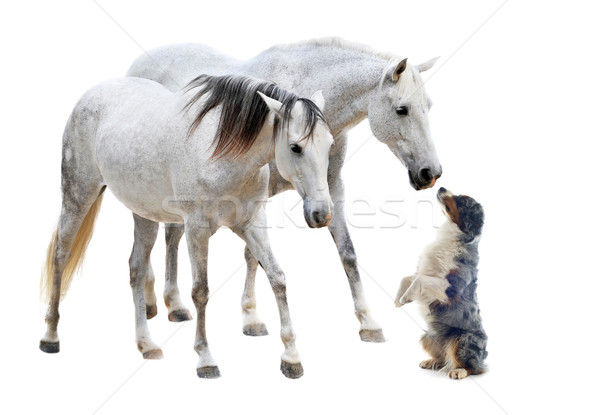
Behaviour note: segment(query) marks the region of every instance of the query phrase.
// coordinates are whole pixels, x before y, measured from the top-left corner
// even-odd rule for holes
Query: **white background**
[[[0,413],[240,413],[486,413],[589,413],[596,404],[598,329],[597,175],[599,70],[597,11],[591,2],[529,2],[510,0],[493,15],[502,1],[369,1],[231,2],[175,1],[165,2],[100,0],[63,2],[4,2],[0,11],[1,73],[0,159],[3,218],[0,361]],[[51,356],[38,351],[45,309],[37,297],[40,269],[60,205],[60,154],[62,130],[72,107],[83,92],[104,79],[121,76],[142,50],[174,42],[203,42],[238,58],[248,58],[274,44],[331,35],[339,36],[408,57],[415,64],[441,54],[441,60],[429,74],[426,89],[435,103],[429,116],[444,174],[438,184],[479,199],[486,209],[487,220],[481,244],[479,299],[489,340],[489,374],[458,381],[419,369],[421,320],[414,305],[395,310],[391,301],[402,277],[413,272],[419,254],[442,219],[437,207],[432,211],[435,190],[416,192],[409,187],[406,171],[384,146],[371,137],[366,121],[352,131],[344,174],[351,227],[368,301],[388,340],[385,344],[360,343],[347,281],[327,229],[306,230],[295,192],[279,196],[269,205],[272,247],[287,276],[289,302],[305,370],[304,378],[288,381],[278,370],[282,349],[275,301],[261,270],[258,277],[259,310],[272,334],[259,339],[242,336],[239,302],[244,278],[243,245],[229,230],[220,230],[211,240],[209,279],[212,295],[207,314],[209,343],[223,375],[215,381],[195,377],[194,324],[170,324],[160,298],[158,316],[149,323],[156,343],[163,344],[165,360],[144,362],[134,343],[134,323],[127,262],[133,238],[131,214],[107,193],[83,270],[61,307],[61,353]],[[180,279],[183,298],[190,307],[191,273],[184,243],[180,251]],[[162,230],[153,254],[159,296],[162,289],[164,247]]]

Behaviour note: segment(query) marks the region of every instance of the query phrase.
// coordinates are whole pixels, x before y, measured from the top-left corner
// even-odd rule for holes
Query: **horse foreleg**
[[[136,335],[136,344],[145,359],[159,359],[163,357],[160,347],[153,342],[150,335],[147,323],[147,313],[145,287],[147,274],[150,272],[149,267],[149,262],[151,251],[155,243],[158,230],[158,224],[133,214],[135,223],[134,238],[134,244],[129,261],[130,271],[130,283],[132,291],[135,309]]]
[[[354,301],[355,313],[360,323],[360,329],[359,334],[362,341],[371,342],[385,342],[385,338],[382,330],[378,323],[372,318],[363,289],[357,262],[357,258],[348,229],[345,213],[344,203],[344,185],[340,177],[329,183],[331,196],[334,203],[333,217],[328,227],[335,243],[350,286],[352,296]]]
[[[191,320],[192,316],[181,300],[177,283],[178,261],[178,247],[181,239],[184,233],[184,226],[179,224],[167,224],[165,228],[166,248],[165,286],[163,295],[165,303],[169,311],[168,316],[169,320],[175,322],[179,322]]]
[[[260,336],[269,335],[266,326],[259,317],[256,308],[255,284],[255,280],[258,264],[258,262],[248,247],[246,245],[244,254],[247,267],[246,279],[241,303],[242,307],[243,331],[244,334],[250,336]]]
[[[185,224],[189,255],[192,266],[193,281],[192,290],[192,297],[197,313],[196,319],[197,321],[194,349],[198,353],[199,359],[197,366],[197,375],[202,378],[216,378],[220,376],[218,367],[209,350],[206,333],[205,318],[206,307],[209,297],[209,290],[207,278],[208,243],[210,237],[213,233],[210,228],[205,225],[203,219],[199,218],[189,217]]]
[[[252,222],[254,224],[242,229],[231,229],[245,240],[248,247],[261,266],[265,271],[275,296],[280,315],[281,329],[280,333],[282,341],[284,345],[284,352],[281,357],[281,370],[284,375],[289,378],[300,378],[303,374],[303,369],[295,342],[295,335],[290,316],[287,300],[285,275],[274,258],[269,242],[268,235],[266,231],[266,218],[262,209]]]

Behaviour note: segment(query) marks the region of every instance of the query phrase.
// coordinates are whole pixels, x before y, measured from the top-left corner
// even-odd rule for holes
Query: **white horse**
[[[135,219],[135,241],[130,260],[130,278],[136,313],[136,343],[144,358],[161,358],[163,352],[152,340],[147,326],[144,287],[151,250],[155,242],[159,222],[185,224],[193,276],[192,296],[198,314],[195,349],[199,356],[197,376],[210,378],[219,376],[219,370],[209,351],[205,329],[205,309],[208,301],[207,262],[209,237],[221,226],[227,226],[244,240],[265,271],[275,294],[281,320],[281,337],[285,347],[281,360],[281,369],[285,376],[295,378],[303,374],[287,303],[285,278],[271,251],[266,230],[264,203],[268,196],[269,162],[274,161],[280,174],[290,181],[303,199],[306,222],[312,227],[326,226],[331,219],[331,202],[327,181],[328,156],[333,140],[322,114],[323,98],[320,91],[314,94],[311,100],[300,98],[268,82],[240,76],[203,76],[194,79],[184,91],[173,93],[158,83],[145,79],[127,78],[106,82],[89,90],[76,105],[67,124],[63,139],[62,178],[62,208],[58,226],[48,249],[46,274],[43,278],[50,301],[47,317],[47,331],[40,343],[41,350],[51,353],[60,351],[57,331],[59,302],[80,262],[92,232],[104,189],[108,187],[122,203],[132,211]]]
[[[217,75],[229,73],[245,74],[271,80],[283,87],[302,95],[321,88],[328,103],[324,113],[337,142],[330,155],[328,177],[329,187],[334,204],[334,217],[329,226],[349,282],[360,327],[359,333],[362,341],[385,341],[382,329],[371,316],[363,291],[355,252],[347,225],[344,204],[344,184],[340,175],[346,152],[347,132],[367,117],[374,136],[389,147],[391,151],[408,169],[410,183],[417,190],[431,188],[442,173],[429,128],[428,112],[432,104],[425,91],[420,73],[432,68],[437,58],[419,65],[411,65],[407,60],[391,54],[379,53],[368,47],[333,38],[328,38],[287,45],[275,46],[246,61],[235,60],[201,44],[184,44],[161,47],[139,57],[128,70],[128,75],[152,79],[175,91],[193,78],[198,71]],[[167,258],[164,297],[172,322],[190,318],[179,297],[176,280],[177,266],[177,244],[183,234],[183,227],[167,227]],[[257,313],[254,288],[257,263],[250,250],[246,249],[247,277],[242,302],[244,334],[263,335],[268,333]],[[272,163],[269,187],[269,197],[292,188],[291,184],[280,175]],[[149,319],[156,314],[156,299],[153,288],[154,275],[150,266],[146,293]]]

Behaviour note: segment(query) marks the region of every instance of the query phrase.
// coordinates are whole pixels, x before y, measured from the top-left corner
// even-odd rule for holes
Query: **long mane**
[[[256,140],[267,119],[269,108],[256,92],[258,91],[282,103],[282,119],[276,116],[274,128],[273,139],[284,130],[288,128],[293,107],[299,101],[303,102],[305,121],[303,140],[311,137],[319,120],[326,124],[323,114],[317,106],[309,99],[299,97],[292,93],[282,89],[271,82],[258,80],[250,77],[229,75],[223,76],[200,75],[186,86],[185,92],[199,89],[186,104],[183,110],[188,110],[206,96],[188,131],[188,137],[192,136],[206,115],[215,108],[221,106],[221,111],[219,123],[214,141],[215,148],[211,158],[217,158],[229,156],[235,158],[248,152]]]

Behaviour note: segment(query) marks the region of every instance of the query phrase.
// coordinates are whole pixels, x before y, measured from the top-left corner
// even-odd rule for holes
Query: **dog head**
[[[474,199],[468,196],[462,195],[454,195],[449,191],[443,187],[438,190],[437,197],[442,206],[444,211],[448,218],[458,226],[463,233],[465,238],[465,242],[470,243],[480,236],[484,222],[484,212],[482,206]]]

